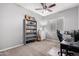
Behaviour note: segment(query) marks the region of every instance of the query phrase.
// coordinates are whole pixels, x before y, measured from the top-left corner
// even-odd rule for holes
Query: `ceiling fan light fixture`
[[[34,10],[42,10],[42,13],[44,13],[48,11],[49,12],[53,12],[51,11],[53,10],[49,9],[53,7],[57,5],[55,3],[48,6],[47,5],[46,3],[40,3],[42,6],[42,8],[38,8]]]

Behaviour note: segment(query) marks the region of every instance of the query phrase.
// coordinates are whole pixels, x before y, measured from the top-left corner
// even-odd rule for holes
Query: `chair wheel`
[[[61,52],[58,52],[58,56],[60,53]]]
[[[59,51],[58,53],[59,57],[61,54]]]

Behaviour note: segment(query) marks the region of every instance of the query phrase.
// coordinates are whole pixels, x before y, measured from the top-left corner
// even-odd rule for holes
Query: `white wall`
[[[21,44],[23,44],[23,23],[24,15],[26,14],[32,16],[33,16],[37,19],[35,20],[40,20],[41,19],[41,15],[40,17],[39,15],[27,10],[26,10],[23,8],[15,4],[11,4],[3,3],[5,4],[0,4],[0,50],[3,49],[7,48]]]
[[[79,5],[78,7],[78,31],[79,29]]]
[[[57,13],[49,15],[45,17],[43,17],[43,20],[47,22],[48,22],[47,25],[47,27],[50,27],[50,22],[48,21],[51,21],[51,23],[55,23],[53,22],[59,18],[63,18],[64,20],[63,26],[64,24],[63,31],[69,30],[67,31],[72,30],[76,29],[74,30],[78,29],[78,7],[73,7],[75,8],[71,8]],[[56,33],[53,34],[52,32],[54,31],[52,31],[48,34],[52,34],[51,37],[54,38],[57,36],[53,35]],[[52,29],[47,28],[49,29],[47,29],[48,31],[48,32]]]
[[[65,24],[64,30],[71,30],[78,29],[78,7],[74,7],[76,8],[73,8],[62,11],[58,13],[52,14],[48,16],[44,17],[44,20],[48,21],[49,20],[57,19],[61,17],[65,18],[64,19],[64,26]]]

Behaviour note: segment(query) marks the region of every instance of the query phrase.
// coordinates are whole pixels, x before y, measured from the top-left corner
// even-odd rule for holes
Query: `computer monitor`
[[[79,41],[79,31],[74,31],[74,40],[75,42]]]

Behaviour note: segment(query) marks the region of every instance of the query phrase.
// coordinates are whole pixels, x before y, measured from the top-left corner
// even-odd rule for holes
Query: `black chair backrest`
[[[57,35],[59,39],[60,43],[63,39],[62,35],[59,30],[57,30]]]

